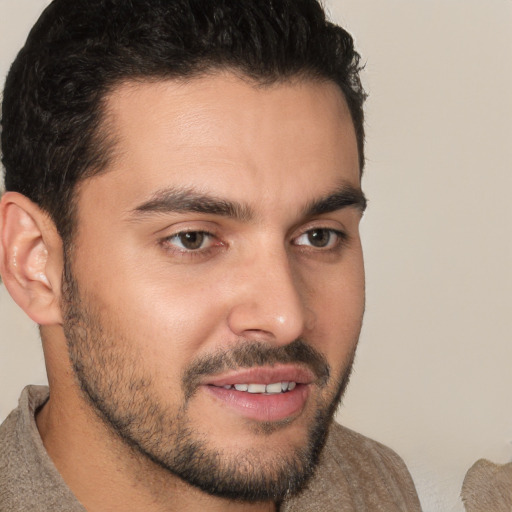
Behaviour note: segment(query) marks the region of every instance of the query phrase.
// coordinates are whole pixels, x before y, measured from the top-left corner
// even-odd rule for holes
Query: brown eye
[[[319,249],[327,249],[334,248],[344,238],[344,234],[336,230],[325,228],[315,228],[306,232],[297,238],[294,242],[295,245],[302,246],[311,247]]]
[[[175,235],[169,238],[169,242],[181,249],[184,249],[188,251],[194,251],[205,248],[204,246],[209,242],[212,236],[206,232],[198,231],[190,231],[188,232],[182,232]]]
[[[333,234],[331,230],[325,229],[314,229],[307,233],[308,240],[311,245],[315,247],[319,247],[320,248],[328,246]]]

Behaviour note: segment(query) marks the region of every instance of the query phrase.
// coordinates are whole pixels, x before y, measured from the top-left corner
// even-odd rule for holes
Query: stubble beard
[[[345,367],[337,377],[329,376],[330,370],[324,358],[301,339],[285,347],[276,348],[247,342],[238,351],[215,355],[218,364],[212,367],[205,357],[185,370],[181,390],[184,398],[180,407],[171,408],[158,401],[151,373],[144,371],[137,356],[123,349],[124,341],[109,330],[111,323],[105,321],[92,304],[81,297],[69,263],[65,262],[62,309],[64,314],[64,331],[67,339],[69,356],[77,383],[83,396],[104,424],[136,454],[164,469],[188,483],[211,495],[246,502],[274,501],[278,503],[301,490],[314,473],[336,409],[348,384],[356,345]],[[195,429],[188,415],[188,406],[194,394],[194,383],[199,372],[206,374],[234,364],[254,365],[273,364],[277,362],[298,362],[310,364],[312,357],[316,363],[315,373],[323,373],[319,380],[333,389],[328,398],[319,403],[303,444],[267,454],[252,448],[241,451],[234,456],[224,453],[221,447],[212,447],[207,438]],[[286,422],[268,422],[254,429],[254,435],[266,436],[286,426]]]

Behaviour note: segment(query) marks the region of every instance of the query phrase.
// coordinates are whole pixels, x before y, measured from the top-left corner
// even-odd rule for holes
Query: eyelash
[[[328,251],[335,251],[343,246],[347,241],[348,237],[346,233],[342,231],[331,228],[325,227],[316,227],[307,230],[293,240],[295,241],[303,237],[310,236],[315,232],[322,231],[326,231],[329,235],[329,243],[332,243],[331,240],[333,236],[338,237],[330,247],[316,247],[312,245],[300,245],[296,243],[294,244],[300,247],[304,250],[314,250],[327,252]]]
[[[164,238],[159,242],[164,246],[166,250],[171,252],[179,256],[192,258],[208,256],[211,251],[213,251],[217,247],[226,245],[221,242],[214,244],[209,247],[202,249],[203,248],[194,249],[180,248],[175,246],[171,241],[180,239],[178,238],[188,234],[200,234],[211,240],[215,240],[216,235],[210,232],[203,230],[184,230]]]
[[[348,235],[344,232],[336,229],[325,227],[315,227],[307,230],[293,239],[292,244],[303,251],[328,252],[332,253],[340,250],[348,242]],[[185,230],[173,234],[158,241],[166,250],[183,257],[195,258],[206,257],[217,248],[226,245],[222,242],[214,243],[207,248],[188,249],[184,247],[180,248],[175,246],[172,242],[174,240],[179,240],[179,238],[188,234],[199,234],[211,240],[215,240],[217,238],[215,234],[204,230]],[[333,235],[337,238],[331,247],[317,247],[310,245],[303,245],[295,243],[298,239],[309,235],[316,231],[327,231],[329,234],[329,244]]]

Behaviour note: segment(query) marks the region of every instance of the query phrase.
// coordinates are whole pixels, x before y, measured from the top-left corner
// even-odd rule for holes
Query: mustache
[[[241,341],[234,347],[229,350],[214,353],[210,355],[197,358],[184,372],[182,378],[182,386],[186,399],[190,398],[205,377],[212,376],[230,370],[244,369],[261,366],[273,366],[277,364],[302,364],[311,370],[317,379],[317,384],[324,388],[328,381],[331,371],[326,359],[322,354],[302,339],[297,339],[287,345],[277,347],[271,344],[251,341]]]

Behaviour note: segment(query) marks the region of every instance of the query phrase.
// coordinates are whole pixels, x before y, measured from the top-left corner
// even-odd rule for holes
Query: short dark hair
[[[359,78],[360,58],[354,47],[352,37],[342,28],[328,21],[318,0],[54,0],[41,15],[13,64],[6,80],[2,110],[2,148],[6,190],[19,191],[49,213],[64,241],[70,238],[73,228],[73,194],[80,181],[104,170],[109,161],[109,139],[101,131],[104,98],[115,85],[128,80],[191,78],[219,69],[235,70],[260,84],[269,84],[296,77],[334,81],[341,89],[348,105],[356,132],[361,172],[364,162],[363,89]]]

